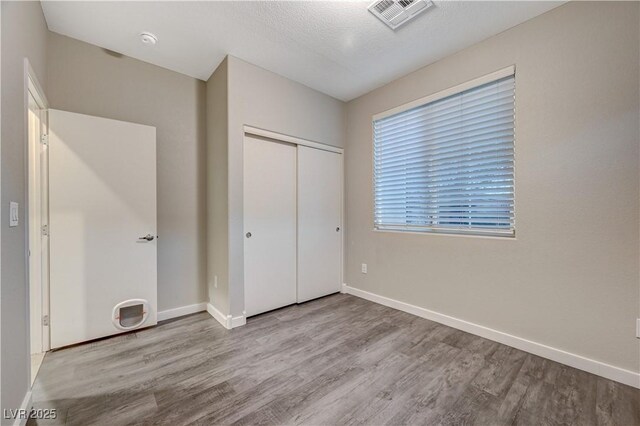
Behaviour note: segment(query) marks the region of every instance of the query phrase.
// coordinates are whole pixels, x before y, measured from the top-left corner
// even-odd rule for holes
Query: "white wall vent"
[[[368,10],[388,26],[394,30],[433,6],[433,2],[428,0],[378,0],[369,6]]]

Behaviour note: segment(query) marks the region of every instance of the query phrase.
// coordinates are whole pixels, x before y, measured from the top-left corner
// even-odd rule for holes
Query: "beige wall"
[[[236,58],[228,56],[229,98],[229,155],[229,284],[231,315],[240,316],[244,308],[243,256],[243,146],[243,126],[247,125],[340,147],[344,147],[345,125],[344,103],[300,84]]]
[[[347,107],[346,185],[347,195],[347,257],[346,280],[349,285],[636,372],[640,371],[640,345],[635,336],[635,321],[639,313],[639,3],[592,3],[572,2],[420,70],[350,102]],[[372,232],[372,115],[415,99],[478,77],[511,64],[516,64],[516,239]],[[360,263],[368,263],[368,275],[360,273]]]
[[[224,315],[228,315],[230,311],[228,291],[228,267],[229,263],[228,254],[228,110],[228,62],[226,58],[214,72],[207,82],[207,163],[208,247],[208,286],[209,302]]]
[[[206,301],[206,150],[205,82],[143,62],[116,54],[86,43],[53,33],[49,33],[48,58],[48,96],[52,108],[155,126],[157,130],[158,246],[158,307],[159,311]]]
[[[26,115],[24,73],[24,57],[28,58],[40,83],[46,92],[46,56],[47,28],[39,2],[3,2],[1,4],[1,81],[2,90],[1,145],[1,219],[2,235],[1,300],[2,330],[1,383],[2,409],[19,408],[29,386],[29,337],[26,265],[26,164]],[[17,201],[20,206],[19,227],[8,228],[8,206],[10,201]]]

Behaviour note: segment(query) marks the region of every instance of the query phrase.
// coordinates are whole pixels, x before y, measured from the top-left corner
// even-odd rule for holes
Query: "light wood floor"
[[[515,424],[640,425],[640,391],[635,389],[423,319],[348,295],[334,295],[298,306],[294,306],[249,319],[247,325],[228,332],[206,313],[196,314],[140,331],[47,354],[34,388],[35,408],[58,408],[57,424],[316,424]]]

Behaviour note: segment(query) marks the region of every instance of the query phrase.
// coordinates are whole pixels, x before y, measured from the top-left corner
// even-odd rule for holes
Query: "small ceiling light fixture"
[[[141,42],[148,45],[155,45],[158,41],[157,37],[153,34],[149,32],[143,32],[140,35]]]

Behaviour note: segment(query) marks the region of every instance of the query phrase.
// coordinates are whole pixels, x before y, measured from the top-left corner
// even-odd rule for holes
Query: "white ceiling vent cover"
[[[368,10],[388,26],[394,30],[433,6],[433,2],[428,0],[378,0],[369,6]]]

